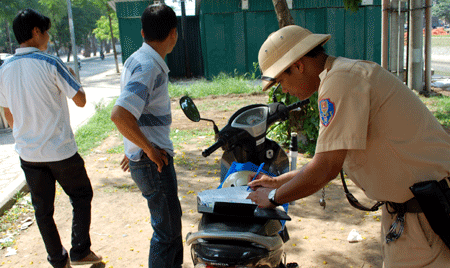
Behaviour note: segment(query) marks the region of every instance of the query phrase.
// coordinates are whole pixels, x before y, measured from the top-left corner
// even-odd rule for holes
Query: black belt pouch
[[[440,181],[442,182],[434,181],[426,181],[417,183],[410,187],[410,189],[414,195],[434,232],[442,239],[450,250],[450,190],[445,180]]]

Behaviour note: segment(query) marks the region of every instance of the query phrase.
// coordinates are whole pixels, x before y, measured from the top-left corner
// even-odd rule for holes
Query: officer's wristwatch
[[[269,192],[268,197],[269,200],[273,205],[278,206],[283,205],[281,204],[276,202],[274,198],[275,198],[276,190],[277,189],[273,189],[273,190]]]

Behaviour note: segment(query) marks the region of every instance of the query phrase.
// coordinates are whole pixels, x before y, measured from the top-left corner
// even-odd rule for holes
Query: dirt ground
[[[297,201],[290,209],[289,215],[293,219],[286,224],[291,238],[284,246],[288,262],[296,262],[302,267],[381,267],[382,263],[380,252],[380,212],[367,213],[352,208],[346,200],[340,180],[335,179],[326,188],[326,210],[319,205],[322,191],[302,200]],[[84,158],[94,191],[91,231],[92,250],[104,257],[104,263],[93,267],[124,268],[147,267],[149,247],[152,231],[149,212],[145,200],[131,178],[129,173],[125,173],[118,167],[123,154],[109,153],[106,151],[123,143],[118,133],[114,133],[89,155]],[[176,154],[175,160],[181,204],[183,212],[183,240],[187,233],[195,231],[201,215],[197,212],[196,201],[196,194],[202,190],[216,188],[219,184],[219,162],[221,149],[206,159],[201,156],[201,151],[213,143],[213,136],[209,134],[184,138],[175,146]],[[6,249],[1,250],[0,267],[16,268],[21,267],[51,267],[46,260],[46,251],[35,222],[26,231],[21,231],[14,246],[17,251],[16,255],[5,257]],[[214,119],[221,129],[230,115],[240,107],[252,103],[267,103],[267,96],[262,94],[203,98],[195,100],[202,118]],[[55,218],[64,247],[70,250],[71,208],[67,195],[59,188],[57,192]],[[212,125],[203,121],[196,123],[189,121],[179,108],[178,99],[174,99],[172,103],[173,117],[172,131],[182,130],[187,129],[208,130],[212,135]],[[361,202],[368,205],[374,202],[364,197],[361,192],[349,181],[349,189]],[[183,268],[193,268],[189,247],[185,245]],[[354,228],[364,239],[356,243],[349,243],[346,238]],[[299,167],[311,160],[300,155],[297,163]],[[180,136],[172,139],[180,140]]]

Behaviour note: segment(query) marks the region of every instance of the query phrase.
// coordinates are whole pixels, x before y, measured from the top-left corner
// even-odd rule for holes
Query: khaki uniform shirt
[[[321,118],[319,136],[315,153],[344,149],[348,150],[344,165],[344,170],[355,183],[364,190],[368,197],[380,201],[405,202],[414,196],[408,188],[418,181],[437,180],[449,176],[450,168],[450,136],[443,129],[437,120],[417,96],[397,78],[376,63],[342,58],[338,58],[331,64],[331,57],[327,61],[326,68],[320,75],[321,82],[318,92],[318,101]]]

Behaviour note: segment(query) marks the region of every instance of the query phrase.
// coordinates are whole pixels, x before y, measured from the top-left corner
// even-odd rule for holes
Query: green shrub
[[[291,111],[289,120],[275,124],[269,128],[269,132],[268,137],[281,143],[285,148],[290,144],[291,132],[297,132],[299,137],[298,141],[299,148],[302,152],[310,155],[314,155],[319,129],[319,112],[317,104],[317,91],[309,98],[311,102],[309,105],[300,111]],[[275,96],[277,97],[277,101],[282,102],[287,105],[300,101],[297,97],[284,93],[280,89],[275,92]],[[272,98],[275,88],[274,86],[269,92],[269,103],[273,102]]]

